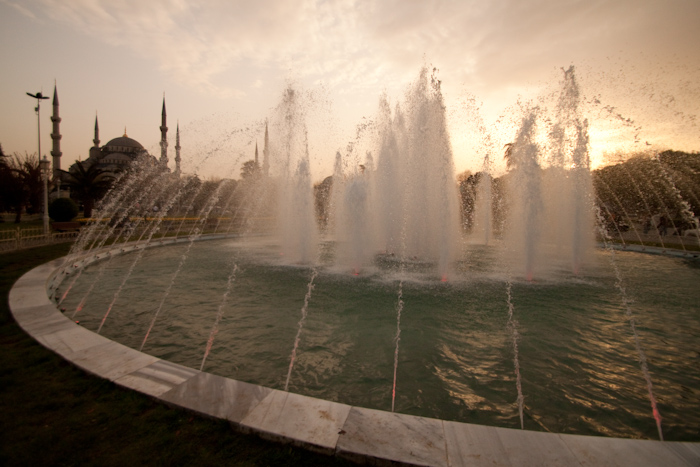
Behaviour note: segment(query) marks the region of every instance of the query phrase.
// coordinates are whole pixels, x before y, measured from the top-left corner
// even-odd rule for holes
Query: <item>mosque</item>
[[[141,158],[149,162],[154,166],[158,165],[162,166],[164,170],[168,170],[168,158],[167,121],[165,99],[163,97],[161,124],[160,158],[150,155],[141,143],[127,136],[126,129],[123,136],[111,139],[104,145],[100,147],[99,127],[97,115],[95,121],[93,145],[89,150],[89,158],[81,162],[85,170],[94,165],[106,172],[114,173],[124,170],[129,164],[137,159]],[[51,136],[53,145],[51,153],[53,165],[53,174],[54,180],[60,181],[62,177],[61,172],[61,156],[60,141],[62,137],[60,130],[59,101],[56,87],[55,85],[53,99],[53,114],[51,118],[53,129]],[[173,172],[176,176],[180,176],[181,172],[180,165],[180,138],[178,125],[176,131],[175,158],[175,168]],[[69,172],[74,173],[78,170],[76,162],[69,168]]]
[[[89,158],[82,164],[89,166],[95,164],[104,171],[111,172],[121,171],[138,158],[142,158],[154,165],[160,164],[166,170],[168,166],[168,156],[167,151],[168,147],[165,97],[162,106],[161,137],[160,146],[161,150],[160,159],[153,156],[137,141],[127,136],[126,127],[123,136],[112,139],[103,146],[99,147],[99,123],[96,115],[93,144],[89,151]],[[175,174],[180,176],[180,163],[179,124],[176,131],[175,160]]]

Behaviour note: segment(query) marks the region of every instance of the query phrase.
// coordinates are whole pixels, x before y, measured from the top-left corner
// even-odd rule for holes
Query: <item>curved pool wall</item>
[[[135,350],[87,330],[62,314],[48,296],[48,288],[61,278],[67,260],[63,258],[42,265],[23,275],[14,285],[9,295],[10,310],[18,324],[39,343],[88,372],[172,405],[231,422],[233,429],[276,441],[298,445],[308,449],[372,464],[449,465],[578,465],[696,466],[700,464],[700,443],[641,440],[547,433],[462,423],[380,411],[323,400],[246,383],[181,366]],[[79,268],[110,255],[121,254],[146,247],[135,244],[109,248],[72,260],[71,267]],[[185,242],[189,239],[166,239],[149,245],[154,246]]]

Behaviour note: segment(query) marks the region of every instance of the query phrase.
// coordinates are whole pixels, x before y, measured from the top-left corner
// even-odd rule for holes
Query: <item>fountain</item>
[[[200,220],[188,227],[175,227],[168,214],[188,193],[183,180],[160,177],[143,197],[162,198],[162,193],[177,192],[142,232],[124,233],[131,254],[105,256],[93,266],[71,268],[87,244],[104,245],[98,224],[86,230],[50,291],[83,327],[166,360],[255,384],[357,406],[456,421],[531,430],[618,437],[696,440],[700,425],[700,376],[695,365],[700,324],[697,314],[698,264],[686,258],[654,257],[616,250],[605,226],[605,212],[596,214],[588,151],[588,122],[579,112],[580,95],[573,68],[565,72],[546,149],[537,138],[544,108],[527,107],[507,154],[507,190],[496,190],[492,169],[495,153],[487,155],[479,182],[472,233],[460,228],[458,188],[439,81],[425,68],[395,110],[383,96],[370,149],[361,156],[338,153],[326,208],[331,218],[319,223],[310,170],[308,134],[299,94],[288,88],[270,124],[277,139],[270,146],[269,171],[228,190],[221,183],[204,203],[187,213]],[[124,206],[137,205],[129,184],[103,207],[103,217],[130,217]],[[154,250],[138,247],[169,231],[183,240]],[[213,216],[216,207],[234,213],[227,218]],[[596,230],[604,248],[594,249]],[[65,279],[81,268],[79,280]]]

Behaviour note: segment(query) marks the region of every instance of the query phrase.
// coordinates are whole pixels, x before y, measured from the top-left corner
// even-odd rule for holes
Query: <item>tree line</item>
[[[198,176],[168,177],[175,190],[183,190],[179,202],[171,208],[174,215],[194,215],[206,205],[210,197],[217,191],[220,201],[212,212],[221,215],[235,211],[251,196],[262,177],[261,169],[256,161],[251,160],[244,163],[241,169],[241,180],[201,180]],[[36,154],[5,154],[0,144],[0,212],[14,212],[14,222],[20,223],[23,215],[43,213],[43,193],[44,187],[39,158]],[[96,205],[111,188],[116,189],[128,180],[130,174],[103,170],[96,165],[77,161],[70,171],[61,171],[60,184],[61,195],[65,197],[68,193],[85,218],[91,218]],[[165,182],[162,171],[145,168],[133,162],[125,171],[144,171],[141,189],[126,194],[122,204],[128,205],[132,202],[137,206],[130,215],[148,216],[167,205],[171,190],[166,190],[156,197],[143,196],[144,190],[148,191],[157,185]],[[59,187],[57,180],[49,180],[49,192],[54,191],[52,198],[56,198],[55,193]],[[49,213],[51,208],[58,199],[49,202]],[[134,201],[138,198],[143,198],[141,203]]]
[[[591,204],[597,207],[608,224],[615,224],[617,228],[623,230],[633,223],[644,224],[653,220],[657,222],[663,217],[680,231],[697,228],[694,218],[700,213],[700,154],[668,150],[652,156],[648,154],[627,155],[622,162],[591,171],[593,188]],[[461,224],[464,231],[471,231],[475,223],[474,216],[479,195],[479,184],[487,177],[486,173],[465,171],[457,176],[457,184],[460,201]],[[507,186],[512,175],[510,171],[499,177],[491,177],[491,215],[494,232],[499,235],[509,208],[507,204]],[[316,215],[323,228],[330,217],[329,206],[334,177],[330,176],[314,186]],[[510,159],[512,145],[506,145],[505,157],[510,170],[514,165]],[[548,169],[543,167],[539,172],[543,180]]]
[[[40,213],[43,209],[43,182],[40,168],[39,159],[36,155],[26,154],[22,156],[16,153],[12,155],[5,155],[0,144],[0,207],[3,212],[13,212],[15,216],[15,222],[20,223],[23,210],[28,214]]]
[[[643,154],[627,156],[624,161],[591,171],[594,201],[608,221],[624,228],[625,224],[649,222],[652,217],[664,217],[683,229],[696,228],[694,218],[700,211],[700,154],[668,150],[652,156]],[[14,222],[20,222],[23,213],[32,214],[43,212],[43,185],[39,157],[35,154],[5,155],[0,144],[0,210],[14,213]],[[113,185],[118,174],[103,171],[94,165],[87,166],[78,160],[71,172],[63,171],[61,188],[70,190],[71,198],[79,204],[86,218],[90,218],[95,205]],[[242,165],[240,181],[229,180],[220,192],[221,198],[235,200],[228,207],[236,209],[245,203],[245,193],[257,192],[252,187],[259,184],[262,177],[260,168],[256,162],[251,160]],[[459,175],[457,182],[461,206],[462,227],[468,231],[473,225],[479,183],[486,174],[465,172]],[[180,209],[194,212],[206,202],[221,181],[202,181],[196,177],[189,177],[185,187],[194,194],[191,205]],[[509,173],[491,180],[492,216],[496,230],[506,214],[505,193]],[[328,177],[314,187],[314,193],[317,216],[322,223],[329,218],[328,205],[333,179]],[[153,206],[164,205],[166,200],[154,200]]]
[[[591,204],[596,206],[611,228],[613,223],[620,230],[624,231],[633,224],[646,224],[664,219],[675,226],[678,231],[697,228],[696,220],[700,212],[700,154],[668,150],[654,155],[646,154],[625,155],[619,159],[624,161],[591,171],[591,177],[593,188]],[[478,196],[477,187],[485,174],[481,172],[473,174],[467,172],[460,175],[458,182],[462,211],[462,226],[469,231],[474,223],[473,217]],[[507,173],[492,180],[492,218],[497,232],[506,214],[507,207],[504,203],[508,180],[511,174]],[[542,174],[549,169],[541,169]]]
[[[14,223],[21,223],[22,213],[31,214],[43,213],[43,195],[44,185],[40,165],[40,160],[36,153],[22,155],[15,153],[11,155],[5,154],[0,144],[0,211],[14,213]],[[61,171],[61,189],[68,190],[71,197],[84,213],[84,217],[90,217],[96,202],[100,200],[113,184],[115,178],[113,174],[104,171],[95,166],[87,166],[79,161],[75,164],[73,172]],[[48,185],[50,191],[58,187],[56,180],[49,180]]]

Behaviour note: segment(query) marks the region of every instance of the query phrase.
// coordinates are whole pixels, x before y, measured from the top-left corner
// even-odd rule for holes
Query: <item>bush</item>
[[[50,218],[57,222],[68,222],[75,218],[79,212],[77,204],[69,198],[58,198],[49,205],[49,214]]]

